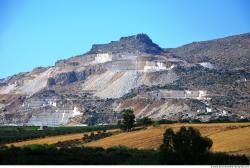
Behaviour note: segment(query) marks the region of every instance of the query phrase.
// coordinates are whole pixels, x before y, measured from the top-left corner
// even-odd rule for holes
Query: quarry
[[[143,56],[135,54],[117,55],[113,55],[109,53],[101,53],[96,55],[93,62],[95,64],[104,64],[104,65],[108,70],[113,71],[133,71],[146,72],[150,72],[163,71],[173,69],[174,65],[169,66],[168,68],[165,62],[167,62],[165,60],[152,57],[148,56],[149,55]],[[151,59],[154,58],[153,60]]]
[[[25,124],[25,125],[34,126],[52,126],[65,125],[69,123],[70,119],[75,117],[79,117],[83,115],[83,111],[81,110],[73,104],[65,104],[63,100],[55,99],[34,99],[36,100],[31,99],[26,101],[22,104],[22,108],[20,109],[19,113],[25,112],[26,113],[30,112],[34,111],[33,112],[31,116]]]
[[[112,55],[111,55],[107,53],[100,53],[96,55],[94,63],[98,63],[96,64],[100,63],[104,63],[107,62],[112,61]]]
[[[148,96],[153,97],[157,99],[163,99],[161,98],[170,99],[191,99],[204,100],[208,100],[209,98],[209,97],[206,90],[158,90],[160,91],[156,91],[149,93],[148,92]]]
[[[89,52],[62,60],[57,61],[54,66],[34,68],[31,72],[20,73],[0,80],[0,125],[46,125],[50,126],[67,125],[74,125],[115,124],[121,115],[119,112],[125,108],[133,108],[136,118],[149,117],[154,120],[165,119],[173,120],[188,119],[196,119],[207,121],[220,118],[233,120],[250,119],[250,104],[249,87],[250,75],[247,62],[249,49],[249,34],[212,41],[190,44],[175,48],[161,48],[156,44],[145,34],[139,34],[134,36],[122,37],[117,41],[113,41],[107,44],[94,44]],[[236,41],[246,47],[239,52],[229,46],[229,41],[236,44],[235,39],[241,39]],[[245,58],[239,60],[239,55]]]

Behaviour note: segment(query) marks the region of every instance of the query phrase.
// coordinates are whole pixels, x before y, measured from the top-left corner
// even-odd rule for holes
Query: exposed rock
[[[89,53],[91,54],[102,53],[116,53],[129,52],[134,53],[139,52],[144,53],[155,54],[159,54],[163,51],[157,44],[153,43],[151,39],[145,34],[139,34],[135,35],[126,37],[122,37],[119,41],[113,41],[108,44],[94,44],[91,49]]]
[[[113,41],[108,44],[93,45],[92,49],[87,53],[56,62],[55,66],[45,68],[41,67],[35,68],[30,72],[17,74],[0,80],[0,124],[35,125],[54,125],[105,124],[116,123],[121,116],[119,111],[125,108],[133,108],[137,118],[147,116],[156,120],[164,118],[173,120],[186,119],[198,119],[204,121],[221,117],[226,117],[232,120],[244,118],[250,118],[250,34],[240,35],[203,42],[198,42],[171,49],[162,49],[157,45],[145,34],[123,37],[118,41]]]

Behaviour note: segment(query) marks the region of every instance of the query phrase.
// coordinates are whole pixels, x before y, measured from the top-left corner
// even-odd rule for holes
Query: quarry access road
[[[84,135],[85,134],[89,134],[89,136],[91,132],[81,132],[83,133],[78,133],[62,135],[52,136],[47,136],[49,137],[35,139],[22,141],[20,142],[16,142],[5,144],[7,146],[14,146],[19,147],[27,145],[38,144],[54,144],[59,142],[59,141],[63,142],[64,141],[77,140],[81,139]],[[107,132],[114,132],[119,130],[117,129],[110,129],[112,130],[107,130]],[[97,131],[92,131],[95,133],[97,133]]]

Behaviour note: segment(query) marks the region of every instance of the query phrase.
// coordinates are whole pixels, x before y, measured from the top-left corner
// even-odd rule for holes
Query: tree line
[[[102,126],[90,126],[70,127],[49,127],[48,129],[42,130],[38,130],[39,127],[27,127],[29,126],[21,127],[0,127],[0,144],[10,143],[13,142],[27,140],[37,138],[42,138],[48,136],[61,135],[75,133],[91,132],[92,131],[104,130],[117,128],[117,126],[115,125],[104,125]]]

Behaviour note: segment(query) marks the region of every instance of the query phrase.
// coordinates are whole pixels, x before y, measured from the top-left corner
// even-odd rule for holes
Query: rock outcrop
[[[108,44],[94,44],[91,49],[89,53],[91,54],[104,53],[119,53],[124,52],[135,53],[139,52],[141,53],[158,54],[162,53],[163,50],[156,44],[152,42],[152,40],[145,34],[139,34],[135,35],[126,37],[122,37],[119,41],[113,41]]]

